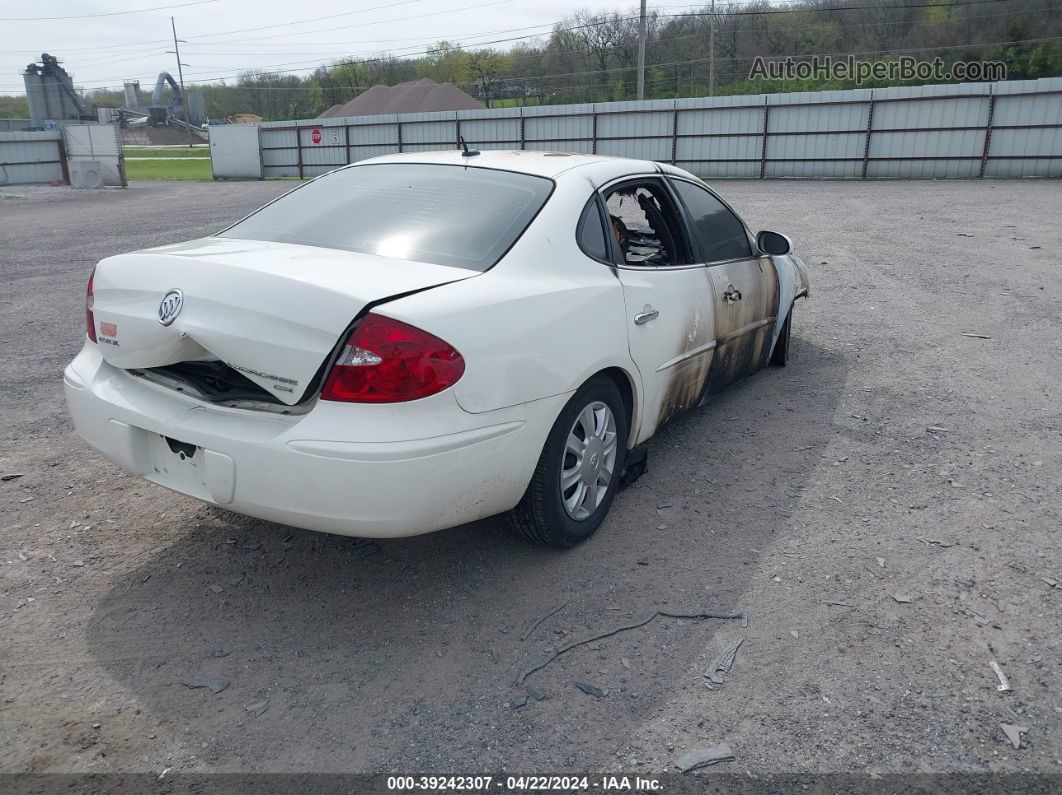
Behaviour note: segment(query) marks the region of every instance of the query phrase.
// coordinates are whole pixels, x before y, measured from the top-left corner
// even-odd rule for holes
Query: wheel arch
[[[635,437],[636,416],[639,403],[635,380],[627,371],[618,366],[610,366],[598,371],[584,381],[584,384],[596,377],[603,376],[614,382],[622,397],[628,420],[628,434],[627,445],[629,450]]]

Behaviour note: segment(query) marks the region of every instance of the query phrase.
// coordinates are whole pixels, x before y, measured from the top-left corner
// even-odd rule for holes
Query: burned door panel
[[[617,269],[624,291],[628,321],[628,341],[631,355],[641,374],[643,393],[641,416],[637,420],[636,442],[640,443],[653,435],[657,429],[670,419],[698,405],[711,364],[714,347],[715,325],[710,278],[705,268],[696,266],[676,269]],[[650,319],[645,316],[657,312]]]
[[[778,281],[774,266],[767,256],[712,265],[708,270],[712,280],[715,312],[716,351],[705,389],[706,394],[714,394],[761,368],[767,360],[773,340],[772,327],[778,302]]]

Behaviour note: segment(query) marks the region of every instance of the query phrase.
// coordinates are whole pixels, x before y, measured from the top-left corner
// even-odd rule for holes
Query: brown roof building
[[[345,104],[332,106],[317,118],[329,118],[372,115],[484,109],[484,105],[451,83],[438,84],[427,78],[391,86],[375,85]]]

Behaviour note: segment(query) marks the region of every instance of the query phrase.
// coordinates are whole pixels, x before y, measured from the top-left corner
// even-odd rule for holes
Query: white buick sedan
[[[66,399],[78,433],[106,458],[152,482],[239,513],[319,531],[370,537],[413,536],[508,511],[515,528],[535,541],[566,548],[589,538],[607,514],[618,488],[645,470],[645,445],[662,425],[767,364],[786,365],[794,300],[809,293],[807,271],[784,235],[767,231],[753,235],[732,209],[698,179],[677,168],[652,162],[560,153],[455,151],[385,156],[342,168],[302,185],[214,236],[104,259],[88,279],[85,346],[64,372]]]

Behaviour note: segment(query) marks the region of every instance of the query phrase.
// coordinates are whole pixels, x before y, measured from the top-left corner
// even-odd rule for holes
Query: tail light
[[[455,384],[464,373],[464,362],[460,353],[444,341],[420,329],[393,319],[370,313],[364,317],[350,335],[326,380],[321,397],[325,400],[368,403],[385,403],[411,401],[435,394]]]
[[[85,304],[86,314],[86,332],[89,339],[93,342],[97,342],[97,335],[95,326],[93,309],[94,305],[93,285],[94,273],[94,268],[87,283]]]

